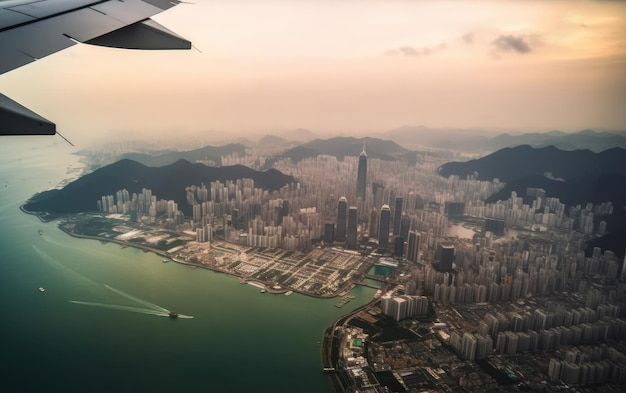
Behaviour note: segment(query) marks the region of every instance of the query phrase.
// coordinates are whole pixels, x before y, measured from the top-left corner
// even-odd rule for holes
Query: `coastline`
[[[70,231],[59,225],[58,229],[75,238],[95,240],[117,244],[121,246],[135,248],[147,252],[151,252],[162,257],[167,258],[173,262],[193,268],[201,268],[218,273],[222,273],[231,277],[238,278],[242,284],[246,284],[250,281],[264,286],[264,290],[268,293],[275,294],[284,294],[289,291],[314,298],[325,299],[329,299],[337,297],[343,293],[348,292],[354,288],[357,284],[351,281],[348,282],[349,284],[342,287],[332,294],[326,295],[320,295],[307,293],[290,287],[282,287],[279,289],[274,288],[268,283],[260,280],[256,278],[249,280],[245,277],[225,270],[200,264],[183,261],[173,258],[165,251],[140,244],[125,241],[112,238],[106,238],[94,236],[78,234]],[[60,215],[47,221],[40,217],[38,213],[30,212],[24,209],[20,205],[20,209],[24,212],[39,217],[42,222],[49,222],[57,218],[61,217]]]
[[[30,211],[25,208],[26,204],[24,204],[19,206],[20,211],[21,211],[26,214],[36,216],[41,222],[46,223],[53,221],[53,220],[61,217],[61,215],[48,214],[49,218],[44,217],[41,212],[34,212]]]
[[[375,297],[369,302],[361,306],[347,314],[339,318],[329,327],[324,331],[320,353],[323,370],[328,373],[328,378],[336,393],[344,393],[348,391],[349,385],[343,383],[342,375],[339,371],[339,363],[340,342],[344,336],[337,337],[335,334],[337,327],[342,327],[352,319],[357,314],[378,303],[380,299]]]

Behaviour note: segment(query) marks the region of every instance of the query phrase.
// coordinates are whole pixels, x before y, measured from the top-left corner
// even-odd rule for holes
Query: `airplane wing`
[[[149,18],[180,3],[176,0],[0,0],[0,74],[4,73],[79,43],[129,49],[191,49],[191,43]],[[53,135],[57,132],[55,124],[38,115],[4,95],[0,94],[0,135]]]

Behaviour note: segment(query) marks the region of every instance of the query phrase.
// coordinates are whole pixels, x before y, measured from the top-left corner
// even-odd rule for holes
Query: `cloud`
[[[385,54],[392,55],[401,55],[405,56],[414,57],[428,56],[435,53],[447,48],[447,43],[442,43],[432,47],[415,48],[411,46],[401,46],[396,49],[392,49],[385,52]]]
[[[463,41],[467,44],[472,44],[473,42],[474,37],[473,33],[468,33],[462,36]]]
[[[402,54],[408,56],[420,56],[420,52],[414,48],[409,46],[402,46],[398,48],[398,51]]]
[[[497,52],[505,52],[512,51],[523,54],[528,53],[532,51],[531,45],[527,41],[528,37],[523,35],[516,36],[512,35],[501,35],[491,43]]]

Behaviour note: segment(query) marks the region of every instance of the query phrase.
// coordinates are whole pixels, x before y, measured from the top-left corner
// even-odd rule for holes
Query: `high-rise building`
[[[403,202],[403,198],[401,197],[396,197],[395,200],[394,210],[393,227],[393,235],[396,236],[400,236],[400,231],[402,212]]]
[[[485,232],[489,231],[490,232],[497,236],[501,236],[504,235],[505,224],[503,219],[491,218],[485,218],[485,222],[484,227]]]
[[[289,201],[287,200],[283,200],[278,212],[278,216],[277,225],[281,225],[282,223],[282,218],[288,216],[289,214]]]
[[[345,196],[343,196],[339,199],[338,204],[337,224],[336,231],[336,240],[339,242],[346,242],[347,214],[347,200]]]
[[[455,202],[447,201],[444,205],[444,214],[449,217],[462,217],[464,213],[465,203],[463,202]]]
[[[347,233],[347,237],[346,246],[349,248],[356,248],[357,234],[357,206],[350,206],[348,212]]]
[[[389,205],[386,204],[382,206],[379,219],[378,234],[379,252],[383,252],[387,249],[389,240],[390,224],[390,219],[391,214]]]
[[[366,196],[367,170],[367,155],[365,151],[365,144],[363,147],[363,151],[360,153],[359,158],[357,174],[357,183],[356,196],[365,202]]]
[[[439,261],[439,272],[452,272],[452,265],[454,258],[454,253],[455,249],[453,244],[446,244],[440,243],[438,247],[437,254],[436,256]]]
[[[398,236],[394,238],[393,255],[396,257],[401,257],[404,253],[404,240],[403,238]]]
[[[383,200],[385,188],[383,184],[375,182],[372,185],[373,202],[372,205],[375,206],[381,206],[385,203],[387,203],[387,202]]]
[[[324,227],[324,243],[326,244],[330,244],[334,241],[335,227],[333,223],[326,223]]]
[[[407,253],[407,259],[410,261],[415,263],[418,262],[418,257],[420,238],[420,234],[416,231],[410,231],[408,236]]]
[[[373,238],[377,238],[378,232],[378,220],[379,212],[376,208],[372,208],[370,212],[369,219],[369,224],[368,235],[370,239]]]

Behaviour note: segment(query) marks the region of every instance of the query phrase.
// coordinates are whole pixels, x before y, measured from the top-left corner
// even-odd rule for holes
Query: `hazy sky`
[[[272,0],[195,0],[196,4],[182,4],[156,16],[155,20],[193,42],[199,50],[144,52],[79,45],[0,76],[0,91],[56,123],[60,131],[78,143],[94,135],[103,136],[158,135],[164,131],[181,133],[212,132],[226,136],[253,132],[281,132],[301,127],[320,133],[362,134],[415,125],[434,127],[480,127],[531,131],[557,129],[572,131],[587,128],[626,129],[626,3],[610,1],[516,1]]]

